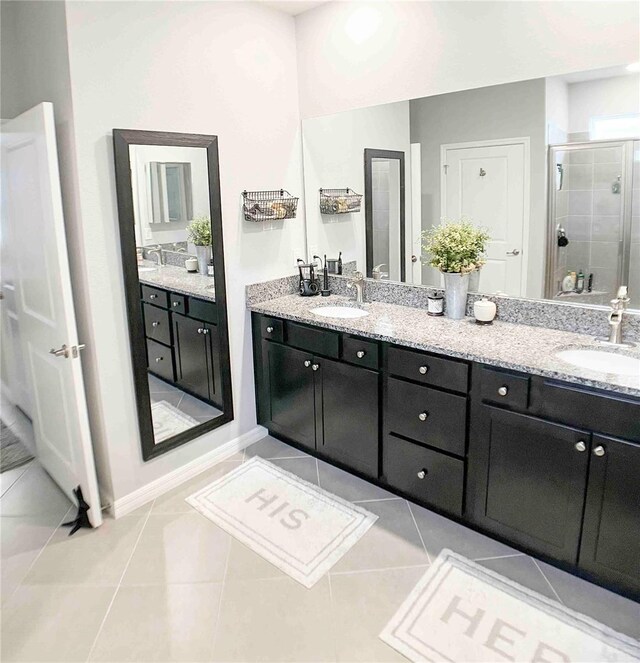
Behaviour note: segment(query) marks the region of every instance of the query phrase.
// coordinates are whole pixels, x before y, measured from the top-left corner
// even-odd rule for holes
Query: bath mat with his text
[[[162,400],[154,403],[151,405],[154,431],[154,440],[155,444],[165,440],[193,427],[199,423],[196,419],[186,414],[166,401]]]
[[[376,520],[377,516],[328,492],[269,462],[257,457],[245,463],[186,499],[189,504],[251,549],[306,587],[312,587],[366,532]]]
[[[443,550],[380,635],[381,639],[412,661],[462,661],[469,662],[524,661],[585,663],[640,661],[640,643],[588,617],[563,606],[449,550]]]

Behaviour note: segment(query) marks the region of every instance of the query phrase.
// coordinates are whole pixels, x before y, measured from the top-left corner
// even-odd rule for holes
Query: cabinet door
[[[469,449],[468,489],[470,518],[482,527],[537,552],[574,564],[576,563],[586,486],[590,436],[579,430],[486,406],[479,406],[474,411]]]
[[[378,373],[364,368],[317,357],[315,361],[319,368],[315,375],[320,387],[316,390],[316,408],[321,407],[322,415],[319,422],[318,449],[328,456],[349,466],[355,470],[373,477],[378,478],[379,434],[378,405],[379,399],[379,378]]]
[[[205,399],[209,400],[209,373],[207,363],[207,356],[205,340],[207,336],[203,332],[205,324],[199,321],[177,314],[173,314],[174,342],[176,364],[177,384]]]
[[[580,567],[604,579],[640,592],[640,445],[606,437],[594,436],[592,446],[584,521],[579,561]]]
[[[316,446],[315,439],[314,374],[312,367],[313,357],[309,353],[267,341],[262,341],[265,413],[266,417],[265,426],[269,429],[290,439],[305,447],[314,450]]]
[[[209,398],[213,403],[222,408],[222,391],[221,368],[218,327],[214,324],[207,323],[203,326],[206,332],[207,364],[209,375]]]

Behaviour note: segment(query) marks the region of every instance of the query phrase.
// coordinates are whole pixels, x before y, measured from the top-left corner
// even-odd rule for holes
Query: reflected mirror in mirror
[[[429,264],[429,255],[422,250],[422,234],[443,221],[466,218],[489,232],[483,267],[471,275],[470,291],[597,305],[608,304],[621,286],[627,285],[632,307],[640,308],[640,75],[622,66],[542,79],[529,80],[404,101],[305,120],[303,126],[308,255],[341,255],[370,277],[443,288],[443,275]],[[363,210],[337,215],[320,214],[317,203],[317,189],[344,185],[365,193]],[[391,161],[390,154],[401,155],[405,171],[399,176],[400,157]],[[402,215],[396,193],[404,187],[400,200],[406,207]]]
[[[132,354],[143,454],[148,459],[233,419],[232,408],[219,187],[217,141],[215,137],[114,130],[114,138],[121,237]]]

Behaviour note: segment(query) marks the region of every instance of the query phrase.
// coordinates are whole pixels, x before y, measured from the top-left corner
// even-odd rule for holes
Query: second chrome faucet
[[[353,279],[349,280],[347,284],[347,289],[355,289],[355,300],[357,304],[364,304],[364,289],[365,281],[362,272],[355,272]]]

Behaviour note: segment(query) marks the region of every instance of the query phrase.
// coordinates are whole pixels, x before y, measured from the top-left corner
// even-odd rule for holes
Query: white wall
[[[546,116],[547,134],[546,136],[548,144],[555,144],[567,142],[569,121],[569,103],[568,86],[566,82],[559,77],[552,77],[545,80],[545,96]]]
[[[309,252],[336,257],[341,250],[344,262],[356,260],[358,269],[364,272],[366,267],[365,240],[365,211],[363,198],[360,212],[330,216],[319,214],[319,188],[349,188],[364,195],[364,148],[395,150],[405,152],[406,183],[406,228],[411,230],[410,178],[409,101],[372,107],[325,117],[309,119],[303,122],[305,192]]]
[[[594,117],[610,116],[640,113],[640,74],[634,74],[572,83],[568,85],[569,109],[569,116],[568,129],[570,134],[588,132],[590,119]]]
[[[640,5],[636,2],[586,2],[560,0],[556,2],[384,2],[378,3],[332,2],[296,16],[296,30],[301,114],[310,117],[361,107],[465,89],[628,63],[637,61],[640,42],[638,27]]]

